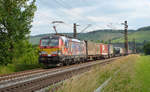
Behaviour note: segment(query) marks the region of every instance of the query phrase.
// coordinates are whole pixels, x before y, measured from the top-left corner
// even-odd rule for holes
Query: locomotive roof
[[[74,38],[70,38],[63,36],[60,37],[64,40],[70,39],[75,42],[82,42],[79,40]]]
[[[78,42],[82,42],[80,40],[76,39],[72,39],[72,41]]]
[[[81,42],[81,40],[71,37],[63,35],[58,35],[60,34],[56,35],[53,35],[40,38],[43,39],[54,37],[60,37],[65,40],[70,39],[75,42]]]

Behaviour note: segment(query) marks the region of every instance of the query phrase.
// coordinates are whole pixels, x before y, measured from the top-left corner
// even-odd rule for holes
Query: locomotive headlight
[[[59,50],[57,51],[58,55],[61,55],[61,51]]]
[[[47,54],[47,52],[43,51],[42,50],[40,54]]]

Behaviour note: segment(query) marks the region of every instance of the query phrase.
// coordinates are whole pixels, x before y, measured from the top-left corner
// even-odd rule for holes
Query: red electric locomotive
[[[40,46],[39,44],[40,51],[39,62],[45,64],[46,66],[51,65],[55,65],[57,66],[70,64],[75,63],[77,63],[81,61],[85,61],[87,57],[86,52],[86,45],[84,41],[80,41],[80,40],[64,36],[60,35],[53,35],[51,36],[42,38],[40,41]]]

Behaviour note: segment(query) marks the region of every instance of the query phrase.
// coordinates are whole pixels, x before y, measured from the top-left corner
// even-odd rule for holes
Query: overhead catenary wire
[[[60,16],[64,16],[64,13],[65,12],[62,11],[58,10],[60,11],[56,10],[54,11],[52,11],[56,13],[56,15],[60,15],[58,16],[54,16],[57,17],[57,20],[61,19],[62,21],[66,20],[62,18],[64,17],[60,17]],[[57,7],[63,7],[61,8],[69,9],[69,8],[65,6],[67,5],[64,5],[58,1],[56,0],[52,0],[58,5],[60,5]],[[55,21],[54,18],[53,21]],[[63,12],[63,13],[62,13],[60,12]],[[55,7],[56,7],[56,6],[55,5]]]
[[[74,8],[71,6],[67,3],[67,4],[63,1],[61,0],[61,3],[60,0],[59,1],[57,0],[53,0],[55,3],[59,5],[59,7],[61,7],[67,10]],[[77,20],[80,18],[76,16],[74,17],[70,16],[73,17],[70,19]],[[59,10],[59,13],[58,11],[54,11],[57,12],[60,14],[60,12],[63,12],[61,14],[64,14],[64,11]],[[75,14],[71,11],[68,12],[72,12],[70,13]],[[66,23],[66,19],[64,22]],[[69,20],[69,22],[70,22],[70,21]],[[73,22],[72,21],[72,23],[73,23]]]
[[[68,3],[62,0],[58,0],[60,1],[66,5],[70,8],[74,8],[68,4]]]
[[[93,25],[89,24],[85,27],[85,28],[81,30],[79,34],[82,33],[87,29]]]
[[[65,0],[52,0],[56,2],[55,3],[59,5],[59,7],[61,7],[67,10],[72,9],[74,8],[69,4],[68,3],[68,2],[63,1]],[[71,16],[72,18],[70,19],[77,20],[79,21],[79,17],[77,16]],[[112,24],[110,28],[113,29],[118,29],[113,25]],[[64,13],[66,11],[63,11],[59,10],[59,14],[60,12]],[[68,11],[72,14],[75,14],[71,11]],[[83,16],[78,15],[81,17]],[[105,28],[100,27],[103,29]],[[73,21],[72,23],[74,23]],[[97,27],[99,27],[98,25]],[[57,10],[57,12],[58,12],[58,11]],[[66,21],[65,20],[65,22],[66,22]],[[69,20],[69,22],[70,22],[70,21]],[[80,24],[80,23],[79,22],[79,24]],[[71,27],[72,27],[72,26],[71,25]]]
[[[65,25],[71,28],[73,27],[73,24],[64,23]],[[77,27],[78,30],[82,30],[81,27],[81,25]]]
[[[62,7],[63,8],[68,9],[66,10],[70,9],[74,8],[71,6],[66,2],[62,0],[57,1],[59,0],[54,0],[55,2],[56,3]],[[76,17],[72,17],[72,19],[78,19],[80,17],[74,16]],[[73,15],[74,13],[70,11]],[[81,17],[83,16],[78,15]],[[61,12],[63,12],[62,10]],[[80,31],[80,33],[81,33],[81,32]]]
[[[58,4],[62,7],[68,9],[71,7],[68,8],[67,6],[60,2],[60,0],[59,1],[55,0],[53,0],[54,2]]]
[[[55,1],[56,4],[61,5],[59,6],[67,10],[73,9],[73,7],[67,4],[63,1],[64,2],[59,2],[63,0],[56,1],[58,0],[52,0]],[[72,15],[72,19],[78,19],[80,17],[75,16],[74,18]],[[71,12],[73,14],[75,13],[71,11],[68,12]],[[60,11],[63,12],[64,14],[64,11]],[[82,17],[79,15],[78,15],[78,16]]]

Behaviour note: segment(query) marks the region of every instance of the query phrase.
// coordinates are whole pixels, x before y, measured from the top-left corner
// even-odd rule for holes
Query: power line
[[[72,24],[64,23],[65,25],[71,28],[72,28]],[[81,25],[77,27],[77,30],[81,30]]]
[[[66,5],[62,4],[63,2],[62,3],[56,0],[52,0],[56,2],[54,3],[57,3],[59,6],[60,7],[64,8],[68,10],[68,9],[73,8],[71,6],[64,4]],[[62,17],[58,17],[60,16],[64,16],[65,15],[61,15],[65,13],[63,11],[57,12],[59,11],[53,11],[56,12],[57,15],[60,15],[58,16],[56,17],[60,18],[57,20],[61,20],[60,19],[63,21],[65,20],[61,18],[64,18]],[[50,21],[55,21],[55,19],[53,19]],[[64,13],[59,13],[62,12]],[[70,7],[67,7],[68,6]],[[73,13],[72,12],[72,14],[73,14]],[[72,19],[73,19],[73,18],[72,17]],[[76,17],[76,19],[77,19],[77,18]],[[65,24],[66,24],[66,23],[65,22]],[[72,26],[71,27],[72,29]]]
[[[57,0],[52,0],[55,1],[55,3],[56,3],[61,6],[62,8],[64,8],[68,10],[72,8],[72,6],[69,5],[69,4],[61,0],[60,1],[57,1]],[[79,17],[76,16],[75,17],[70,16],[72,17],[71,19],[73,19],[73,20],[78,20]],[[74,15],[74,12],[71,11],[69,11],[71,14]],[[60,11],[64,13],[64,11]],[[70,25],[67,25],[67,26],[70,26]],[[82,17],[79,15],[80,17]],[[79,29],[78,27],[77,29]],[[72,28],[72,25],[71,28]],[[57,11],[57,12],[59,12]],[[61,1],[61,2],[60,1]],[[76,21],[77,22],[77,21]]]
[[[89,24],[82,30],[81,31],[80,33],[82,33],[88,28],[92,26],[93,25]]]
[[[60,1],[70,8],[74,8],[68,4],[69,3],[62,1],[64,0],[58,0]]]
[[[57,1],[59,0],[57,0],[53,0],[62,7],[68,10],[69,9],[74,8],[71,6],[66,2],[62,0]],[[118,29],[113,25],[109,25],[107,26],[113,29]],[[71,19],[76,18],[74,19],[78,20],[79,17],[76,16]],[[73,14],[75,13],[71,11],[68,12],[71,12]],[[78,15],[81,17],[83,16]],[[61,12],[63,12],[62,10]],[[85,2],[84,3],[85,5]],[[77,22],[78,21],[76,21],[76,22]]]
[[[73,7],[69,5],[70,4],[63,2],[65,1],[60,0],[62,1],[60,4],[60,1],[54,0],[52,0],[56,2],[54,3],[56,3],[62,7],[63,8],[67,9],[68,10],[73,8]],[[78,20],[78,18],[80,18],[76,16],[71,19],[74,19]],[[74,14],[74,12],[70,11],[69,11],[73,16]],[[77,15],[81,17],[83,16]],[[61,12],[65,13],[62,11],[61,11]],[[77,20],[77,22],[78,22],[78,21]]]
[[[62,0],[56,1],[58,0],[53,0],[62,7],[68,10],[69,9],[74,8],[71,6],[66,2],[65,2]],[[71,19],[75,18],[77,20],[78,20],[78,21],[75,22],[77,22],[80,21],[78,19],[79,17],[76,16]],[[73,15],[75,13],[71,11],[70,11]],[[81,17],[83,16],[78,15]],[[85,4],[85,3],[84,2],[84,4]],[[61,12],[62,12],[62,11],[61,10]]]
[[[58,4],[64,8],[69,9],[69,8],[63,5],[63,4],[56,0],[52,0],[54,1]]]

